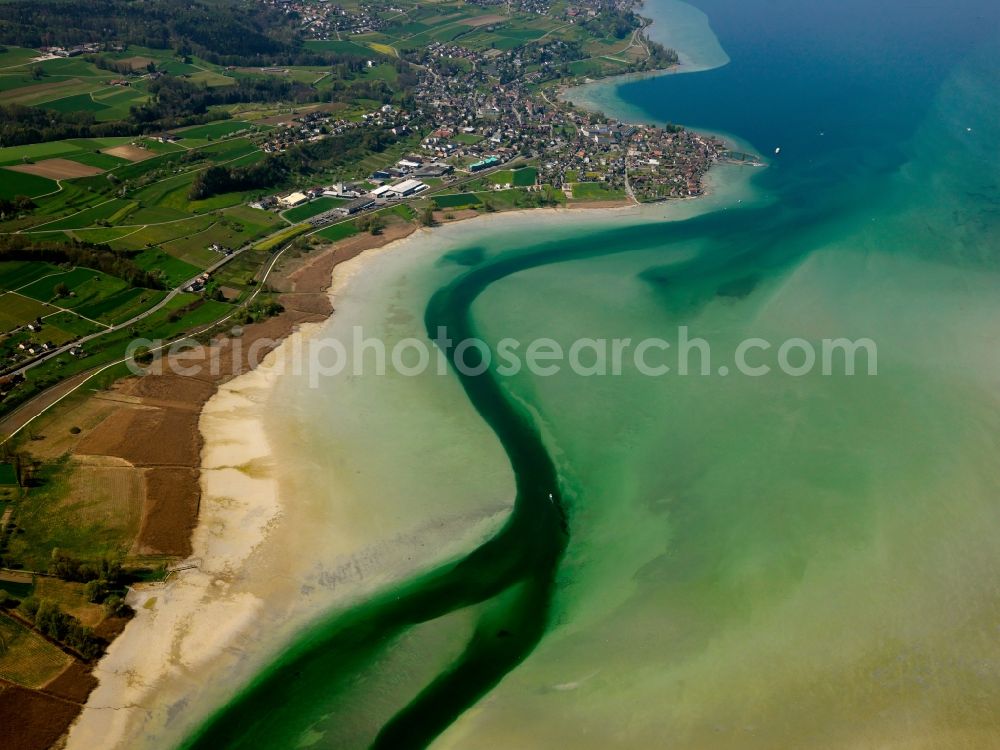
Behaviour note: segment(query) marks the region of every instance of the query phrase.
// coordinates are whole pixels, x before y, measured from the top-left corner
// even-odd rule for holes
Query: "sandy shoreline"
[[[185,700],[181,685],[227,651],[254,622],[264,604],[260,590],[253,596],[245,586],[248,563],[280,513],[276,483],[267,474],[272,449],[262,423],[252,417],[254,405],[265,401],[281,368],[278,354],[273,350],[255,370],[231,352],[224,352],[220,376],[183,378],[155,374],[132,381],[139,390],[186,401],[195,408],[189,428],[199,437],[200,458],[194,459],[192,469],[199,471],[194,530],[190,534],[190,558],[165,583],[136,586],[128,597],[137,614],[93,671],[99,682],[69,734],[67,747],[131,747],[157,718],[156,708]],[[412,227],[393,226],[382,237],[360,236],[330,247],[309,258],[276,283],[285,313],[242,330],[243,354],[257,341],[270,348],[299,328],[325,320],[333,310],[327,292],[333,268],[366,250],[395,241],[412,233]],[[197,395],[179,385],[190,379],[211,387]],[[272,611],[281,598],[280,586],[266,597]],[[207,348],[185,358],[186,364],[208,357]],[[163,692],[165,683],[175,681],[174,696]]]

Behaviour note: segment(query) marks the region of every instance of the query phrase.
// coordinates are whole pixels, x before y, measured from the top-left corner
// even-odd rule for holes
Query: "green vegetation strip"
[[[270,251],[275,249],[286,242],[310,230],[310,226],[306,224],[299,224],[273,236],[257,244],[256,249],[263,251]]]
[[[477,205],[481,203],[480,199],[475,194],[469,193],[460,193],[462,194],[442,195],[434,196],[434,201],[439,208],[456,208]]]

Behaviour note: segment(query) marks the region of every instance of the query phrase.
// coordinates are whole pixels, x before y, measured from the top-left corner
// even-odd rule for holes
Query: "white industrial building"
[[[418,180],[413,179],[409,179],[390,187],[390,190],[400,197],[406,197],[425,190],[428,186],[424,183]]]
[[[310,198],[302,192],[295,192],[287,196],[280,198],[278,202],[287,207],[292,207],[300,205],[307,202]]]

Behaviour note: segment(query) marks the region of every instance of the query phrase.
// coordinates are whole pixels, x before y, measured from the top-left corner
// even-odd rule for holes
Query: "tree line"
[[[0,261],[40,261],[58,264],[68,264],[90,268],[121,278],[132,286],[153,289],[163,289],[163,284],[159,277],[139,267],[130,257],[134,253],[116,250],[106,245],[101,245],[72,240],[61,242],[32,240],[22,235],[1,235],[0,240]]]
[[[150,83],[149,90],[153,97],[150,102],[132,106],[128,118],[120,121],[97,122],[92,111],[63,112],[18,104],[0,105],[0,139],[6,147],[74,138],[97,138],[117,136],[136,136],[158,131],[201,124],[231,117],[224,109],[210,109],[239,102],[310,101],[318,99],[316,92],[304,84],[272,77],[240,79],[232,86],[214,88],[192,82],[180,77],[166,75]]]
[[[283,153],[271,155],[260,162],[245,166],[227,166],[216,165],[199,172],[189,192],[190,200],[199,200],[223,193],[273,188],[281,185],[290,178],[293,173],[306,174],[334,169],[358,162],[368,154],[381,152],[397,139],[389,129],[367,129],[357,128],[319,140],[297,144]]]
[[[131,118],[119,121],[97,122],[92,112],[81,111],[73,112],[62,112],[17,104],[0,105],[0,139],[5,147],[77,138],[100,138],[120,136],[135,136],[157,131],[201,124],[227,118],[229,113],[219,112],[180,115],[141,122]]]
[[[127,0],[89,0],[85,4],[74,0],[14,0],[0,3],[0,43],[29,47],[66,46],[111,41],[161,49],[183,49],[218,64],[252,64],[270,60],[274,56],[291,54],[301,45],[293,19],[278,9],[248,0],[148,0],[138,3]]]
[[[105,642],[95,635],[90,627],[85,626],[75,617],[62,611],[56,602],[46,599],[38,599],[32,596],[21,601],[19,611],[23,617],[31,622],[39,632],[72,648],[87,660],[96,659],[103,654]]]
[[[416,75],[405,61],[397,61],[400,94],[381,80],[335,80],[329,92],[320,93],[307,84],[275,76],[237,76],[234,85],[213,87],[177,76],[163,75],[149,83],[150,101],[132,106],[127,118],[119,121],[97,122],[94,113],[85,111],[63,112],[18,104],[0,105],[0,140],[6,147],[74,138],[99,138],[117,136],[134,136],[201,124],[232,117],[223,107],[242,102],[292,102],[298,104],[320,101],[352,101],[358,99],[370,99],[386,103],[404,100],[416,84]],[[337,55],[338,65],[358,65],[353,59]],[[110,68],[112,61],[96,55],[93,60],[101,59]]]
[[[138,125],[154,124],[162,128],[165,123],[192,117],[200,117],[208,113],[210,108],[244,102],[264,102],[293,101],[299,103],[317,100],[316,92],[310,86],[294,81],[271,76],[238,78],[235,85],[210,87],[203,83],[196,83],[181,77],[166,75],[150,82],[149,91],[153,98],[149,103],[131,106],[129,120]],[[229,114],[223,111],[213,111],[212,120],[229,118]]]

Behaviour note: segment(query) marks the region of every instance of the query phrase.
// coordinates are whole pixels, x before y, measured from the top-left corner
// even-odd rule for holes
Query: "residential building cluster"
[[[328,112],[319,110],[296,116],[291,116],[288,122],[283,123],[267,133],[267,138],[260,146],[265,153],[276,153],[281,152],[296,144],[311,141],[317,141],[329,136],[342,134],[350,130],[361,128],[374,128],[385,129],[397,136],[406,135],[410,129],[410,114],[390,105],[384,105],[374,112],[364,115],[360,121],[339,118]]]
[[[57,344],[45,336],[44,332],[47,326],[41,317],[7,333],[0,337],[0,372],[6,373],[34,359],[57,349]],[[81,346],[75,345],[70,350],[70,354],[75,357],[81,357],[86,356]],[[20,381],[12,381],[8,379],[8,384],[12,388]],[[0,389],[0,397],[4,391]]]
[[[262,0],[263,4],[275,7],[286,13],[296,13],[301,21],[301,29],[306,36],[321,40],[338,38],[342,35],[370,33],[385,28],[387,23],[381,12],[385,9],[372,5],[363,4],[356,8],[348,9],[338,4],[320,0]]]
[[[425,136],[414,161],[389,165],[370,176],[377,187],[370,194],[360,191],[350,199],[382,201],[412,196],[410,182],[442,175],[444,169],[470,173],[498,166],[518,157],[538,164],[539,182],[573,194],[573,185],[598,182],[612,195],[626,195],[641,201],[694,196],[701,194],[703,178],[711,164],[725,154],[722,141],[677,127],[634,126],[578,109],[532,84],[560,77],[560,67],[580,54],[579,45],[554,39],[544,44],[512,50],[472,50],[453,43],[434,42],[406,57],[419,69],[411,113],[388,104],[358,120],[347,120],[319,111],[296,118],[285,127],[269,132],[263,147],[266,152],[282,151],[299,142],[318,139],[359,127],[391,128],[398,136],[415,129]],[[592,17],[606,10],[621,11],[633,8],[633,0],[579,0],[566,9],[572,16]],[[300,6],[337,13],[340,6],[299,0],[267,0],[292,11]],[[306,201],[324,194],[325,187],[315,194],[301,193]],[[270,206],[290,205],[273,198]],[[427,162],[434,170],[419,173]],[[366,13],[374,14],[373,6],[362,6]]]
[[[470,71],[455,74],[453,66],[440,62],[449,72],[448,76],[436,71],[436,62],[451,59],[453,51],[445,45],[428,47],[428,72],[421,77],[415,100],[421,103],[416,115],[436,127],[422,143],[423,149],[437,157],[466,165],[494,157],[503,162],[516,156],[536,158],[539,163],[539,180],[559,188],[575,182],[599,182],[614,190],[623,190],[640,201],[700,195],[703,175],[724,150],[722,141],[675,127],[630,126],[530,91],[522,78],[498,85],[480,66],[488,60],[480,56]],[[506,52],[505,56],[512,59],[517,52]]]

